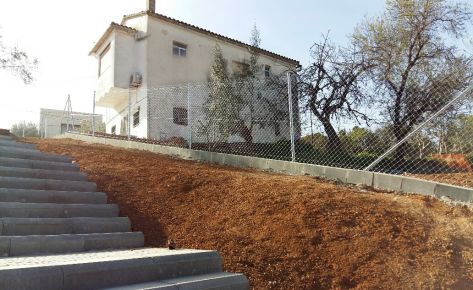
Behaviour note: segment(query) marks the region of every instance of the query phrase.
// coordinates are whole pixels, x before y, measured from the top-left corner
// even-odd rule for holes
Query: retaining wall
[[[71,133],[67,133],[57,138],[69,138],[86,142],[91,143],[105,144],[117,147],[142,150],[173,156],[184,159],[204,161],[217,164],[246,168],[253,168],[263,170],[267,170],[295,175],[309,175],[350,184],[363,185],[385,190],[436,196],[446,196],[453,200],[463,202],[473,202],[473,189],[428,181],[410,177],[378,173],[349,169],[331,167],[309,164],[261,158],[203,151],[197,150],[136,142],[124,140],[96,137],[86,135]]]

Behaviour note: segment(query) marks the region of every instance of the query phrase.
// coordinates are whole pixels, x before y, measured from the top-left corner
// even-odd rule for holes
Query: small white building
[[[155,88],[190,83],[203,83],[207,81],[215,47],[218,43],[230,70],[234,72],[250,59],[250,45],[187,23],[155,13],[155,0],[147,0],[147,10],[139,13],[124,16],[121,24],[112,23],[91,50],[90,55],[98,60],[98,77],[96,93],[96,105],[107,108],[105,119],[107,133],[123,134],[128,131],[127,124],[131,123],[131,135],[157,139],[162,138],[179,137],[188,138],[187,122],[179,121],[181,114],[187,114],[188,105],[186,96],[172,96],[163,103],[152,103],[158,99],[153,97]],[[287,71],[297,70],[300,66],[299,62],[263,49],[258,49],[260,65],[262,69],[260,77],[282,74]],[[194,95],[194,102],[201,105],[205,100],[205,96]],[[167,113],[164,118],[154,116],[156,108]],[[252,133],[259,136],[277,136],[281,129],[277,128],[278,132],[269,134]],[[127,109],[130,97],[131,110]]]
[[[85,122],[91,125],[93,118],[93,114],[89,113],[75,112],[69,113],[62,110],[58,110],[42,108],[40,110],[40,135],[45,138],[51,138],[56,136],[61,135],[68,131],[81,131],[81,125]],[[95,120],[96,124],[100,124],[104,121],[102,115],[95,114]]]

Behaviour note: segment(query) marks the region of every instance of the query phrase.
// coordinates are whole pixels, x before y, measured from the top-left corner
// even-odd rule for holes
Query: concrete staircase
[[[245,275],[222,272],[222,260],[216,251],[188,250],[173,250],[153,248],[144,248],[143,233],[131,231],[130,220],[126,217],[119,217],[117,205],[107,203],[106,193],[96,192],[96,184],[87,180],[87,176],[79,171],[79,167],[68,157],[39,152],[34,145],[16,142],[11,136],[0,135],[0,257],[0,289],[188,289],[214,289],[237,290],[250,288]]]

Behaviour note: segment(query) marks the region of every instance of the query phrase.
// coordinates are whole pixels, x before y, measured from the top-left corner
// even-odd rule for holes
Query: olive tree
[[[356,27],[352,37],[354,45],[363,53],[364,59],[370,63],[370,80],[377,96],[377,100],[384,110],[384,115],[392,126],[393,134],[399,143],[414,127],[424,121],[428,115],[437,111],[452,99],[456,93],[463,89],[471,79],[471,58],[461,53],[452,40],[461,38],[465,35],[467,26],[473,16],[467,4],[461,3],[455,3],[445,0],[387,0],[386,11],[381,16],[366,20]],[[398,147],[396,154],[398,160],[403,161],[409,144],[405,143]]]
[[[308,111],[315,116],[322,126],[327,136],[326,150],[342,150],[342,143],[336,130],[333,123],[336,119],[343,118],[349,118],[359,122],[369,120],[368,116],[359,109],[363,104],[367,104],[370,98],[363,86],[366,71],[370,68],[370,63],[364,59],[362,54],[354,47],[342,47],[336,46],[330,42],[328,36],[324,36],[322,41],[314,44],[311,50],[312,59],[312,63],[302,71],[299,86],[301,97],[302,108]]]
[[[37,124],[31,122],[27,122],[23,121],[24,122],[19,122],[15,124],[13,124],[10,130],[11,133],[17,136],[24,137],[37,137],[39,136],[39,132]]]

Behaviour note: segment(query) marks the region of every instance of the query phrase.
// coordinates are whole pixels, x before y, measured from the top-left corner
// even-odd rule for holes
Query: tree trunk
[[[239,128],[238,133],[245,141],[245,143],[252,144],[253,142],[252,129],[245,125],[244,122],[245,121],[240,121],[240,123],[238,127]]]
[[[407,142],[403,142],[396,150],[395,159],[395,166],[401,169],[404,169],[406,160],[405,160],[408,150],[408,146]],[[410,128],[405,128],[400,124],[395,124],[393,127],[394,134],[396,138],[397,143],[398,143],[407,135],[410,130]]]
[[[342,144],[338,135],[336,131],[332,125],[329,120],[323,120],[322,123],[324,130],[327,135],[328,141],[326,145],[326,149],[327,151],[331,151],[342,150]]]

